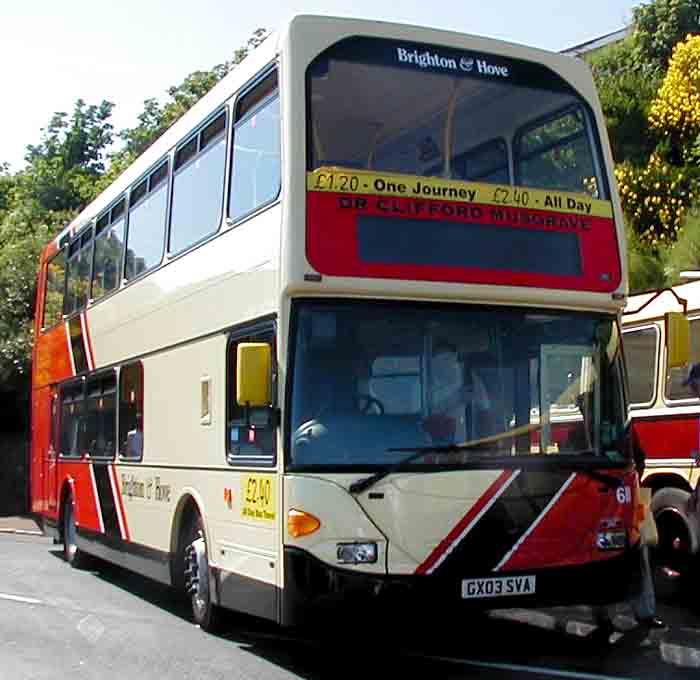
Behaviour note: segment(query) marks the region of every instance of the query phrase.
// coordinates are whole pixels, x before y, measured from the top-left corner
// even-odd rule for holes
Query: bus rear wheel
[[[62,513],[63,555],[66,562],[72,567],[78,569],[86,568],[89,562],[88,556],[77,547],[77,535],[74,510],[74,504],[72,496],[68,496],[64,504]]]
[[[185,590],[191,601],[192,614],[194,622],[207,632],[214,632],[218,627],[220,620],[220,610],[212,600],[210,584],[210,573],[206,540],[201,520],[198,516],[186,533],[184,553],[184,582]]]

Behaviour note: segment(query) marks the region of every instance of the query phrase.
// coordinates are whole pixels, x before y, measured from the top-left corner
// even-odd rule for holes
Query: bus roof
[[[623,318],[624,325],[637,324],[661,318],[667,312],[683,311],[682,305],[668,288],[631,295],[628,299]],[[687,301],[687,311],[700,310],[700,281],[693,281],[677,285],[671,288],[681,299]],[[633,313],[653,298],[657,294],[659,295],[643,309],[637,313]]]

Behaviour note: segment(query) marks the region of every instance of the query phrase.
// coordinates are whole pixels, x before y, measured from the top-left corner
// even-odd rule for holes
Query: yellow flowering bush
[[[700,132],[700,36],[688,36],[685,41],[678,43],[674,48],[667,72],[655,99],[652,103],[649,114],[649,123],[651,128],[663,137],[667,138],[684,151],[691,149]]]
[[[688,170],[667,164],[657,152],[651,154],[648,165],[640,168],[627,163],[616,165],[615,172],[622,206],[625,213],[632,224],[641,241],[654,247],[675,241],[680,231],[687,211],[697,198],[694,179],[688,175]]]

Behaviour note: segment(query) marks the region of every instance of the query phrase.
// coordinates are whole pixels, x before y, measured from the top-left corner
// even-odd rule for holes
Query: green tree
[[[636,68],[633,56],[633,41],[628,38],[591,57],[591,65],[607,127],[613,156],[616,162],[628,161],[635,164],[643,164],[655,147],[656,141],[653,135],[648,134],[648,118],[649,110],[657,88],[657,79],[648,76]]]
[[[657,95],[653,102],[650,110],[649,121],[651,129],[661,136],[667,144],[670,152],[682,163],[693,163],[697,161],[697,149],[700,138],[700,35],[678,43],[674,48],[669,66]]]
[[[688,36],[700,32],[700,0],[655,0],[647,4],[641,4],[633,10],[633,23],[634,59],[638,69],[651,74],[659,75],[664,73],[671,57],[674,46]]]
[[[31,347],[32,320],[34,308],[37,266],[42,247],[94,197],[97,181],[104,172],[107,149],[112,140],[112,126],[109,120],[113,105],[107,102],[91,106],[78,99],[70,116],[62,112],[53,115],[47,127],[43,129],[41,143],[28,146],[26,155],[27,167],[12,176],[4,165],[0,173],[0,381],[5,391],[11,385],[22,393],[26,393]]]
[[[21,198],[36,200],[43,209],[51,211],[78,210],[95,196],[95,181],[104,173],[107,149],[112,142],[113,130],[110,120],[113,104],[104,100],[100,105],[87,105],[82,99],[78,99],[70,117],[64,112],[54,113],[47,127],[42,130],[41,144],[28,146],[26,155],[27,167],[20,175]]]
[[[167,91],[168,99],[163,105],[154,98],[145,99],[143,111],[138,117],[138,123],[135,127],[126,129],[119,133],[119,138],[125,143],[121,150],[112,156],[110,169],[103,177],[99,184],[100,190],[107,186],[139,156],[213,87],[247,57],[249,53],[260,45],[269,35],[265,29],[259,27],[251,35],[245,44],[235,50],[230,60],[215,66],[210,71],[193,71],[178,85],[170,87]]]
[[[665,257],[666,262],[667,280],[666,285],[674,285],[680,283],[680,272],[685,270],[700,271],[700,213],[693,209],[688,215],[678,239],[672,246]]]
[[[628,267],[630,291],[634,293],[664,287],[667,280],[667,267],[668,251],[665,247],[655,248],[651,247],[647,242],[642,241],[631,227],[627,226],[626,231]]]

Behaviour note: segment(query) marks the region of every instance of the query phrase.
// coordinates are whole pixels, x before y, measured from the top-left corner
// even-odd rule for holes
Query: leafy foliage
[[[665,247],[655,248],[640,239],[633,229],[626,227],[629,282],[631,292],[636,292],[664,287],[667,279],[667,269],[666,262],[668,258],[668,251]]]
[[[624,210],[640,239],[654,246],[667,242],[675,241],[680,231],[687,209],[698,198],[694,190],[696,183],[688,171],[665,162],[661,155],[655,152],[650,156],[648,164],[643,168],[626,163],[618,165],[615,170],[622,205]]]
[[[637,70],[633,57],[633,42],[629,38],[592,57],[591,66],[597,86],[602,109],[606,119],[608,134],[614,159],[618,162],[628,161],[635,164],[643,164],[655,147],[655,140],[648,132],[647,118],[652,101],[656,93],[658,80]]]
[[[156,98],[146,99],[136,127],[122,130],[118,136],[124,143],[123,148],[111,157],[112,165],[99,184],[99,191],[106,187],[138,157],[216,84],[239,64],[253,50],[261,44],[269,35],[265,29],[259,27],[250,36],[245,45],[235,50],[231,60],[215,66],[209,71],[193,71],[179,85],[170,87],[167,91],[170,100],[161,105]]]
[[[666,139],[670,147],[678,151],[679,160],[692,161],[695,154],[696,143],[700,136],[700,36],[696,36],[679,43],[675,46],[668,70],[650,110],[649,121],[650,127]]]
[[[666,264],[666,285],[674,285],[680,282],[680,272],[687,270],[700,271],[700,213],[694,208],[688,214],[682,230],[676,242],[664,252],[660,253]]]
[[[700,0],[655,0],[647,4],[641,4],[633,10],[634,22],[634,60],[637,68],[642,72],[659,75],[664,73],[672,54],[674,46],[689,35],[700,32]]]
[[[95,180],[104,172],[107,148],[112,142],[112,126],[109,120],[113,107],[112,103],[104,101],[99,105],[88,105],[79,98],[70,117],[64,112],[54,114],[47,128],[43,130],[43,138],[39,145],[27,147],[26,159],[28,166],[20,181],[24,197],[36,200],[43,209],[51,211],[77,210],[93,197]]]

